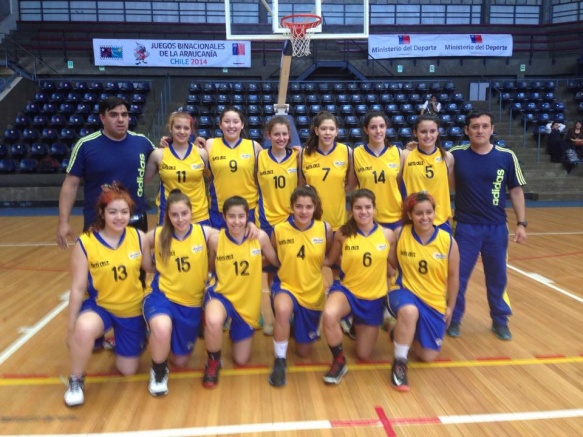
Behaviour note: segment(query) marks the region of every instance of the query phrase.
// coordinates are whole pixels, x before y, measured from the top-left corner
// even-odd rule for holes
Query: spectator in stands
[[[425,102],[422,107],[420,112],[420,116],[425,114],[430,115],[438,115],[441,110],[441,103],[438,102],[436,95],[431,95],[430,99],[426,101]]]
[[[564,140],[563,135],[565,131],[566,127],[565,125],[556,121],[551,122],[546,125],[547,141],[547,153],[550,153],[551,162],[556,163],[562,163],[564,156]]]
[[[84,381],[86,368],[92,352],[94,341],[111,328],[115,329],[117,338],[115,350],[117,370],[124,375],[135,374],[138,368],[141,354],[146,342],[146,327],[142,312],[144,290],[140,280],[140,267],[151,269],[149,245],[143,243],[146,236],[140,230],[128,228],[134,203],[128,192],[114,181],[111,185],[104,185],[96,199],[95,221],[87,231],[80,236],[72,252],[71,261],[72,282],[69,303],[67,337],[71,366],[68,388],[64,400],[68,408],[84,404]]]
[[[95,206],[103,185],[118,181],[127,188],[135,204],[135,208],[129,224],[147,232],[146,202],[144,182],[146,163],[155,146],[144,136],[128,130],[129,124],[129,102],[112,95],[99,103],[99,115],[104,129],[80,139],[72,150],[71,157],[66,176],[59,195],[59,221],[56,238],[58,246],[64,249],[68,247],[67,238],[73,235],[69,221],[79,185],[84,181],[84,231],[96,220]]]
[[[454,159],[451,153],[443,149],[440,144],[439,131],[439,119],[434,115],[420,115],[415,122],[413,131],[419,145],[412,150],[403,150],[404,160],[402,175],[402,186],[404,196],[423,191],[429,192],[436,201],[435,220],[435,225],[451,234],[451,219],[452,213],[450,197],[450,180],[453,176],[454,168]]]
[[[208,168],[208,154],[206,150],[198,147],[192,142],[194,131],[194,118],[186,112],[175,112],[170,115],[167,125],[171,135],[171,141],[167,147],[158,149],[153,152],[147,163],[145,178],[146,183],[158,172],[160,179],[160,187],[156,202],[158,206],[158,225],[163,225],[167,197],[172,190],[178,189],[189,197],[192,207],[192,222],[210,226],[210,224],[205,182],[203,175]]]
[[[491,113],[475,111],[469,114],[466,121],[465,132],[470,141],[470,145],[456,146],[450,150],[455,160],[455,227],[454,236],[459,246],[460,256],[460,287],[451,323],[447,331],[449,336],[460,337],[460,323],[465,310],[465,295],[470,276],[480,254],[482,259],[493,332],[501,340],[511,340],[512,336],[508,326],[508,318],[512,313],[507,292],[507,269],[508,231],[506,210],[506,188],[508,190],[517,221],[515,230],[514,241],[520,244],[526,240],[526,213],[524,193],[522,187],[526,183],[514,152],[506,148],[495,147],[490,141],[494,129]]]
[[[576,121],[573,128],[568,131],[567,136],[568,146],[576,151],[579,159],[583,159],[583,135],[582,122],[580,121]]]

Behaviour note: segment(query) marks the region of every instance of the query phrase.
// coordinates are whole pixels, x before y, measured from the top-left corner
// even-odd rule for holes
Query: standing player
[[[254,141],[241,138],[244,126],[244,116],[237,108],[227,107],[220,115],[220,128],[223,134],[222,138],[212,138],[206,141],[206,149],[208,153],[211,176],[210,183],[210,214],[212,226],[217,229],[225,228],[225,223],[222,213],[224,200],[233,196],[243,197],[249,205],[249,221],[255,224],[255,216],[258,197],[258,188],[255,175],[256,163],[256,156],[262,150],[260,145]]]
[[[472,112],[467,117],[465,131],[470,140],[470,145],[454,147],[451,151],[455,159],[455,217],[454,235],[460,249],[460,287],[452,320],[447,332],[452,337],[460,337],[460,323],[465,310],[465,294],[470,276],[480,253],[483,262],[488,300],[492,322],[492,331],[500,340],[511,340],[512,336],[508,326],[508,318],[512,313],[506,289],[507,285],[507,268],[506,264],[509,234],[505,209],[506,188],[508,188],[513,209],[517,219],[514,241],[520,244],[526,240],[526,212],[524,195],[522,187],[526,183],[516,156],[510,149],[491,145],[490,138],[494,131],[491,114],[484,112]]]
[[[232,341],[232,356],[235,363],[241,365],[247,363],[251,355],[253,330],[260,327],[262,253],[272,265],[279,265],[274,249],[266,233],[260,230],[258,238],[252,240],[245,237],[249,210],[246,200],[237,195],[226,200],[223,205],[224,217],[227,227],[209,238],[210,262],[210,269],[214,274],[204,299],[205,321],[204,338],[208,356],[203,378],[203,386],[209,388],[216,386],[221,365],[221,354],[223,327],[227,319],[231,319],[230,330],[230,337]]]
[[[101,191],[101,186],[116,181],[124,185],[130,194],[135,204],[135,209],[129,223],[147,233],[147,207],[144,186],[144,177],[147,160],[154,149],[153,145],[145,136],[129,131],[129,104],[124,100],[117,97],[108,97],[99,103],[99,114],[103,129],[80,139],[72,150],[69,166],[59,196],[59,221],[56,240],[60,248],[67,249],[67,238],[73,235],[69,222],[71,211],[74,204],[78,188],[83,180],[84,186],[84,231],[96,220],[95,206]]]
[[[141,309],[144,292],[140,278],[140,267],[146,269],[151,266],[149,247],[142,243],[145,236],[142,231],[128,227],[134,202],[126,190],[115,182],[110,186],[104,186],[97,200],[95,224],[80,236],[72,252],[71,263],[72,282],[69,302],[67,343],[69,348],[71,364],[69,383],[64,399],[67,406],[72,407],[84,404],[84,388],[85,370],[93,349],[93,342],[113,326],[116,333],[116,368],[124,375],[131,375],[137,371],[141,354],[146,341],[146,329]]]
[[[190,139],[194,132],[194,119],[187,112],[175,112],[170,115],[167,125],[171,135],[171,141],[167,147],[155,150],[152,154],[147,164],[145,177],[146,183],[158,172],[160,177],[160,187],[156,202],[158,206],[158,225],[162,226],[165,216],[166,200],[171,190],[178,189],[188,196],[192,205],[192,217],[193,223],[210,224],[204,174],[205,168],[208,168],[208,155],[206,150],[196,146]]]
[[[318,328],[321,314],[325,303],[324,284],[321,272],[326,253],[332,241],[332,232],[330,226],[321,221],[322,209],[318,195],[313,187],[303,186],[295,189],[290,200],[293,213],[286,222],[277,224],[271,238],[281,264],[273,284],[273,306],[275,310],[274,337],[274,349],[275,357],[274,366],[269,378],[269,383],[277,388],[286,384],[286,357],[290,332],[290,319],[294,317],[294,335],[298,356],[307,357],[312,349],[313,344],[319,337]]]
[[[271,147],[260,151],[257,158],[257,181],[259,189],[259,195],[257,221],[257,226],[271,236],[275,225],[286,221],[290,215],[289,204],[289,199],[297,185],[298,175],[297,151],[289,147],[291,142],[291,124],[286,116],[276,115],[265,124],[265,135],[271,142]],[[262,279],[262,304],[263,334],[268,335],[273,334],[273,315],[269,290],[272,277],[271,266],[267,266]]]
[[[193,351],[202,317],[202,304],[208,272],[208,260],[207,241],[217,231],[206,226],[192,223],[192,205],[189,197],[176,189],[170,192],[167,197],[163,225],[149,232],[146,237],[146,244],[154,250],[156,272],[151,283],[151,293],[144,299],[143,312],[150,329],[149,345],[152,361],[152,367],[150,372],[149,391],[154,397],[168,394],[168,357],[172,352],[171,363],[178,368],[184,367]]]
[[[367,112],[363,119],[363,130],[368,137],[368,143],[354,149],[354,167],[359,187],[369,189],[374,193],[377,200],[376,219],[383,227],[394,229],[400,225],[402,202],[400,190],[397,182],[403,167],[405,154],[397,147],[390,144],[386,136],[388,122],[383,112]]]
[[[350,207],[352,216],[336,233],[332,247],[326,261],[328,265],[335,263],[341,256],[341,279],[333,283],[323,312],[323,327],[327,342],[333,356],[333,363],[323,379],[326,384],[339,384],[347,369],[342,343],[341,319],[352,314],[356,340],[355,345],[357,357],[362,360],[369,360],[378,337],[379,327],[383,320],[384,302],[387,294],[388,264],[389,247],[393,244],[394,236],[391,230],[380,226],[374,221],[375,205],[375,195],[368,189],[359,189],[351,196]]]
[[[451,320],[459,285],[459,253],[457,245],[451,234],[434,225],[435,202],[431,195],[424,192],[411,194],[404,202],[403,211],[403,227],[396,230],[396,244],[391,246],[388,260],[398,271],[396,282],[388,296],[389,309],[398,320],[391,334],[394,345],[394,358],[391,373],[391,382],[394,388],[400,391],[409,391],[409,385],[407,375],[407,355],[412,344],[416,355],[420,360],[428,362],[436,359],[441,348],[446,328]]]
[[[450,221],[452,214],[450,196],[450,181],[453,176],[454,168],[454,159],[451,153],[444,150],[439,144],[439,120],[433,115],[422,115],[417,118],[414,127],[414,133],[417,139],[418,147],[404,151],[405,159],[402,177],[405,197],[412,193],[425,191],[431,194],[436,201],[435,224],[439,227],[451,233],[451,226]]]

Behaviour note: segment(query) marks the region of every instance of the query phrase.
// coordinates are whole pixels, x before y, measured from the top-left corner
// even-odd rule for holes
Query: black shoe
[[[391,382],[394,388],[399,391],[409,391],[410,389],[407,376],[407,361],[402,359],[395,359],[393,362],[391,372]]]
[[[323,379],[326,384],[336,384],[336,385],[340,383],[342,378],[347,372],[347,366],[345,360],[334,360],[328,372],[324,375]]]
[[[280,387],[286,384],[286,358],[275,358],[274,365],[271,373],[269,377],[269,384],[275,387]]]
[[[507,325],[501,325],[494,323],[493,322],[492,329],[492,330],[498,339],[505,341],[508,341],[512,340],[512,335]]]
[[[452,321],[446,331],[447,335],[451,337],[456,338],[461,336],[461,332],[460,329],[461,325],[460,322],[454,322]]]

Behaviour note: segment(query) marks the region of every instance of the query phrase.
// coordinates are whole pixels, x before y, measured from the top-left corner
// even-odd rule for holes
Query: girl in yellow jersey
[[[274,337],[274,347],[275,357],[274,366],[268,382],[275,387],[286,385],[286,358],[290,328],[290,318],[294,316],[294,336],[298,355],[302,357],[308,356],[315,341],[319,338],[318,326],[325,301],[324,284],[321,272],[326,253],[332,242],[332,231],[328,224],[321,221],[322,209],[318,195],[312,186],[297,187],[291,195],[291,208],[293,212],[287,221],[276,225],[271,238],[281,264],[272,286],[273,298],[273,306],[275,310]]]
[[[378,336],[379,326],[383,320],[384,301],[387,295],[388,261],[389,248],[393,243],[394,235],[392,230],[380,226],[374,219],[376,201],[374,193],[367,189],[359,189],[351,197],[350,205],[352,217],[336,233],[332,247],[326,261],[329,266],[341,257],[341,279],[333,283],[323,312],[323,327],[328,345],[333,355],[333,364],[324,378],[326,384],[338,384],[347,370],[346,361],[342,347],[342,331],[340,325],[340,319],[352,314],[355,328],[357,357],[362,360],[369,360]]]
[[[297,150],[290,148],[291,140],[291,127],[288,118],[277,114],[265,124],[265,136],[271,140],[271,147],[260,151],[257,158],[257,169],[256,174],[259,190],[259,196],[256,221],[257,226],[271,236],[273,232],[273,228],[276,224],[286,221],[290,214],[289,203],[290,197],[297,185],[298,175]],[[262,306],[263,334],[268,335],[273,335],[273,315],[269,291],[272,280],[272,267],[268,266],[264,270],[262,281]]]
[[[249,239],[245,237],[249,208],[246,200],[238,196],[233,196],[225,201],[223,205],[224,217],[227,227],[209,238],[209,252],[210,270],[215,271],[204,300],[205,320],[205,328],[204,335],[208,358],[203,377],[203,387],[212,388],[217,384],[219,371],[221,364],[221,354],[223,327],[227,319],[231,319],[230,330],[230,337],[232,341],[232,354],[234,362],[239,365],[246,364],[250,358],[254,329],[260,328],[262,254],[272,265],[279,265],[276,254],[265,231],[260,231],[257,239]]]
[[[394,388],[400,391],[409,391],[409,385],[407,375],[407,357],[409,349],[412,344],[416,355],[421,361],[432,361],[436,359],[441,348],[446,329],[450,322],[458,293],[459,281],[459,253],[457,245],[451,234],[434,225],[436,204],[432,196],[424,192],[411,194],[404,202],[403,211],[403,227],[395,231],[397,238],[396,245],[392,246],[389,256],[391,264],[399,269],[396,281],[388,296],[389,310],[398,320],[391,334],[394,344],[394,357],[391,375],[391,382]]]
[[[141,308],[144,292],[140,277],[140,267],[150,269],[149,248],[143,243],[144,233],[128,225],[134,203],[126,189],[114,183],[110,186],[104,186],[97,203],[97,216],[95,224],[79,237],[71,257],[72,282],[69,302],[67,343],[70,351],[71,369],[68,389],[65,395],[65,404],[70,407],[84,404],[84,376],[86,367],[93,350],[94,341],[111,328],[115,328],[116,338],[115,354],[117,369],[124,375],[135,374],[146,337],[146,328],[141,312]]]
[[[421,115],[416,120],[414,130],[418,145],[412,150],[404,150],[405,160],[402,174],[404,197],[412,193],[425,191],[431,194],[436,201],[435,224],[450,233],[452,232],[450,222],[452,215],[450,196],[450,182],[453,183],[454,160],[453,155],[442,148],[439,143],[439,120],[435,116],[427,115]]]
[[[249,221],[255,224],[255,216],[258,198],[258,187],[255,175],[257,154],[263,149],[257,142],[241,138],[244,126],[244,117],[240,110],[233,107],[227,107],[220,115],[220,122],[219,126],[223,134],[222,138],[212,138],[206,141],[206,149],[209,155],[210,177],[210,215],[212,226],[217,229],[225,229],[225,222],[222,213],[224,201],[233,196],[239,196],[245,199],[249,206]]]
[[[371,112],[366,113],[363,119],[363,130],[368,137],[368,142],[354,149],[353,153],[354,159],[354,169],[358,182],[359,187],[369,189],[374,193],[377,200],[376,215],[377,222],[383,226],[393,230],[400,226],[402,207],[402,199],[398,181],[403,167],[405,154],[401,152],[400,148],[390,144],[386,136],[388,121],[383,112]]]
[[[150,329],[149,345],[152,361],[152,367],[150,372],[149,391],[153,396],[165,395],[168,391],[168,356],[172,353],[171,361],[173,365],[180,368],[184,367],[193,351],[202,318],[202,304],[208,272],[208,259],[207,242],[217,231],[209,227],[198,224],[192,224],[192,207],[189,197],[178,190],[173,190],[168,196],[163,225],[149,232],[146,237],[146,244],[154,251],[156,272],[151,283],[151,293],[144,299],[143,312]]]
[[[300,155],[300,171],[299,185],[308,184],[316,188],[322,201],[323,215],[323,220],[330,224],[335,232],[346,220],[346,195],[354,189],[356,181],[352,166],[352,150],[347,145],[335,142],[338,132],[338,125],[336,117],[330,112],[322,111],[314,118],[306,144]]]
[[[146,183],[158,172],[160,177],[160,187],[156,202],[158,209],[158,225],[162,225],[164,220],[167,198],[171,190],[178,189],[189,197],[192,207],[192,222],[206,225],[210,225],[206,190],[204,176],[205,169],[208,168],[208,154],[205,149],[197,147],[191,140],[194,130],[194,120],[187,112],[174,112],[169,116],[168,125],[171,135],[171,142],[167,147],[156,149],[148,159],[145,176]]]

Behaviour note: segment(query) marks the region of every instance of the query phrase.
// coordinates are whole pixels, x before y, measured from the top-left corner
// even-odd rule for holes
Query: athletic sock
[[[283,341],[279,342],[274,340],[274,353],[276,358],[286,358],[287,351],[288,345],[288,340]]]
[[[394,355],[395,359],[401,359],[406,361],[410,347],[411,346],[399,344],[397,342],[393,342],[394,346]]]

